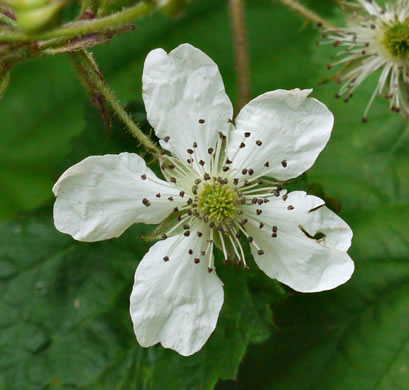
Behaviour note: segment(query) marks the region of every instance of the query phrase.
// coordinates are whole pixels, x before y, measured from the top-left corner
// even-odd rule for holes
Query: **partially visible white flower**
[[[67,170],[52,189],[57,197],[54,209],[54,219],[57,229],[81,241],[96,241],[118,237],[133,223],[157,223],[174,212],[176,224],[163,233],[162,240],[153,245],[136,270],[130,308],[136,337],[144,348],[159,343],[184,355],[193,354],[201,348],[213,331],[224,299],[222,282],[215,273],[213,249],[216,244],[220,245],[226,261],[233,257],[247,269],[247,263],[240,239],[249,241],[255,262],[269,277],[277,279],[298,291],[313,292],[335,288],[349,279],[355,266],[346,252],[350,246],[352,233],[347,224],[326,207],[321,199],[299,191],[288,193],[282,188],[282,182],[298,176],[310,168],[329,139],[333,124],[333,116],[326,106],[309,96],[310,90],[274,91],[263,94],[247,104],[232,123],[233,108],[227,96],[217,65],[201,51],[187,44],[183,44],[168,54],[160,48],[150,52],[145,62],[143,77],[143,95],[148,119],[163,147],[174,156],[161,155],[161,168],[166,181],[159,179],[138,155],[129,153],[90,157]]]
[[[358,86],[370,75],[375,72],[379,72],[380,76],[376,87],[364,112],[363,121],[367,121],[367,114],[376,96],[384,94],[390,101],[390,110],[397,112],[401,112],[404,117],[409,119],[409,0],[386,0],[385,7],[381,7],[375,0],[357,0],[353,2],[343,2],[348,6],[352,7],[352,12],[350,16],[348,27],[339,28],[329,31],[328,42],[345,49],[337,54],[344,57],[331,65],[344,64],[344,68],[340,72],[338,81],[343,84],[337,97],[346,96],[346,102],[350,99]]]

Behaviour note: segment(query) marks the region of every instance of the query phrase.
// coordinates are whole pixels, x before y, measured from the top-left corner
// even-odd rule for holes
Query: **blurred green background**
[[[316,294],[299,294],[270,280],[255,267],[247,273],[219,265],[218,272],[225,284],[226,299],[216,330],[204,348],[192,357],[185,358],[160,346],[144,349],[137,345],[128,312],[129,299],[135,268],[148,247],[139,237],[151,228],[136,225],[118,239],[92,244],[79,243],[53,229],[51,186],[65,169],[89,155],[139,150],[135,141],[117,120],[108,136],[98,112],[90,105],[88,96],[80,85],[67,55],[40,58],[20,65],[12,70],[9,88],[0,104],[0,183],[2,192],[0,207],[0,390],[94,389],[235,390],[254,389],[307,390],[407,390],[409,386],[409,207],[409,127],[402,117],[389,111],[385,99],[376,99],[366,124],[361,123],[362,114],[376,82],[376,76],[365,82],[348,104],[333,98],[339,87],[336,83],[321,83],[332,75],[325,67],[336,49],[314,45],[321,38],[314,25],[307,23],[274,0],[247,0],[246,10],[251,68],[251,89],[253,97],[273,89],[314,88],[313,96],[324,102],[335,115],[334,135],[314,166],[299,184],[300,188],[323,197],[353,227],[354,239],[350,254],[356,263],[356,271],[351,281],[333,291]],[[194,0],[187,6],[182,16],[173,19],[158,12],[135,22],[138,28],[92,50],[102,72],[120,100],[142,125],[144,121],[141,87],[142,66],[148,51],[158,47],[169,50],[186,41],[203,50],[218,64],[228,93],[234,103],[237,90],[231,23],[227,3],[219,0]],[[311,0],[302,2],[335,23],[343,23],[335,4],[327,0]]]

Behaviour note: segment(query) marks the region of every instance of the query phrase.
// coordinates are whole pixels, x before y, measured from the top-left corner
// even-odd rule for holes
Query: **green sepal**
[[[183,214],[183,212],[172,212],[169,216],[162,221],[151,233],[141,236],[141,239],[146,242],[150,242],[163,239],[164,234],[168,235],[169,237],[181,234],[184,231],[183,226],[181,226],[174,230],[170,235],[166,233],[175,226],[178,222],[178,216]]]

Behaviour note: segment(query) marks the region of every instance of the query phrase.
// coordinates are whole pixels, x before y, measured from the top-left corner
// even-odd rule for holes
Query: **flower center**
[[[220,223],[233,218],[235,216],[238,206],[238,194],[227,184],[222,184],[215,180],[211,183],[206,183],[203,188],[198,197],[198,207],[202,213],[208,216],[209,220],[216,223]]]
[[[408,58],[409,54],[409,20],[407,20],[402,23],[398,23],[391,26],[386,30],[384,35],[383,42],[385,46],[391,55],[399,58],[404,59]]]

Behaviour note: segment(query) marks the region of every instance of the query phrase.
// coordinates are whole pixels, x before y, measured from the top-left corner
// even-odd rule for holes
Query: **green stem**
[[[278,0],[282,3],[288,7],[295,11],[306,19],[311,21],[318,25],[319,26],[323,26],[330,29],[335,29],[336,27],[331,23],[314,12],[308,9],[295,0]]]
[[[161,151],[141,130],[135,123],[116,98],[113,92],[106,83],[95,62],[91,54],[84,49],[77,52],[70,53],[71,56],[76,65],[81,67],[82,71],[86,74],[87,80],[94,90],[93,92],[99,94],[104,97],[105,101],[110,105],[113,110],[128,128],[132,135],[147,149],[154,154],[159,155]]]
[[[11,31],[4,29],[0,29],[0,42],[9,41],[33,41],[50,39],[55,38],[64,38],[68,39],[88,34],[100,32],[105,32],[118,26],[133,21],[135,18],[149,14],[154,9],[153,5],[141,2],[135,6],[131,7],[120,12],[106,17],[98,18],[91,20],[87,20],[70,23],[65,26],[47,32],[36,34],[28,34],[16,31]]]

